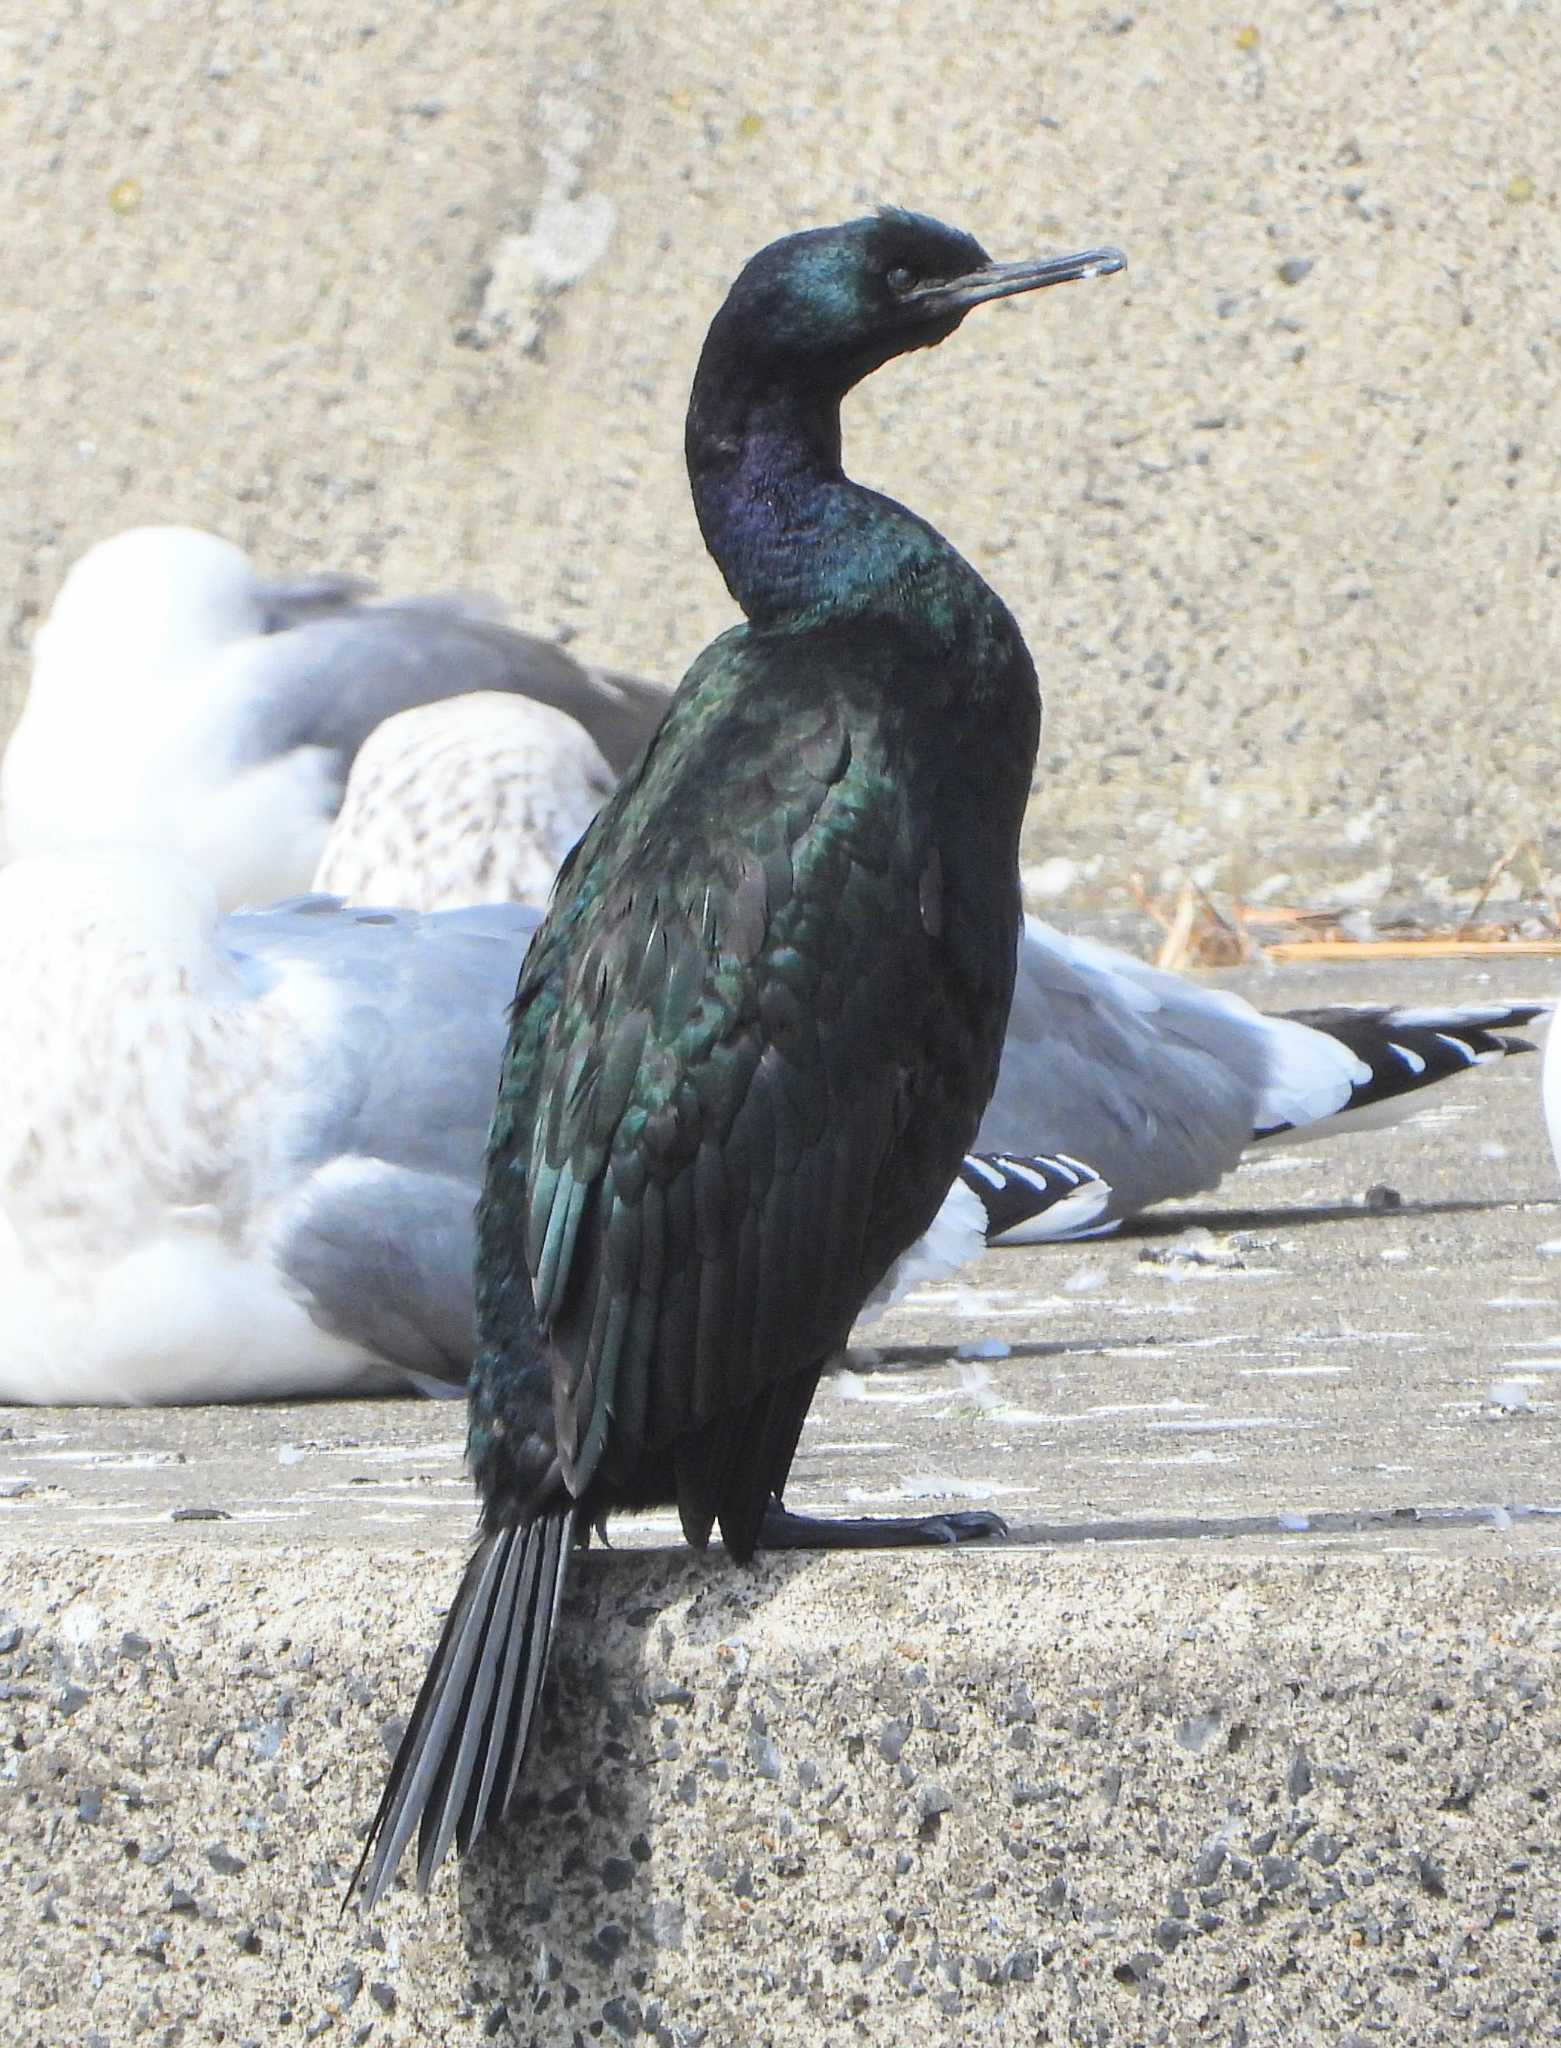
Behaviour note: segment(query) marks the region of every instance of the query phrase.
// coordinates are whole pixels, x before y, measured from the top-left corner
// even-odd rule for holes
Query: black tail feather
[[[508,1808],[529,1745],[574,1538],[575,1509],[568,1504],[519,1524],[495,1529],[484,1536],[462,1577],[346,1896],[357,1892],[367,1912],[383,1897],[414,1828],[419,1832],[418,1889],[424,1892],[453,1838],[463,1853]]]

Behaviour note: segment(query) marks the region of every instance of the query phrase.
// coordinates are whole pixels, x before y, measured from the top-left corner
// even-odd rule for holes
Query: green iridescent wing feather
[[[900,1215],[880,1199],[882,1171],[912,1116],[911,1078],[929,1066],[924,1002],[939,912],[928,897],[929,849],[909,843],[916,806],[905,802],[881,727],[792,678],[784,750],[774,747],[777,696],[785,693],[791,645],[737,629],[698,663],[635,779],[618,794],[572,858],[522,975],[496,1126],[483,1232],[522,1230],[539,1320],[551,1350],[560,1457],[573,1490],[764,1400],[772,1386],[816,1366],[843,1339],[863,1294],[893,1253]],[[706,1528],[724,1500],[720,1470],[678,1484],[685,1517]],[[506,1188],[521,1210],[496,1215]],[[655,1371],[657,1357],[679,1360],[677,1372]]]

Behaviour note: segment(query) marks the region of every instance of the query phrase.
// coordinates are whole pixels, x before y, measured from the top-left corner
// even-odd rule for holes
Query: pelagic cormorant
[[[881,1275],[930,1222],[974,1133],[996,1077],[1020,933],[1017,850],[1040,726],[1035,670],[1013,617],[979,575],[924,520],[843,475],[839,405],[852,386],[897,354],[942,342],[983,301],[1121,269],[1116,250],[999,266],[968,235],[914,214],[890,211],[772,243],[745,266],[708,332],[689,406],[685,452],[701,533],[747,619],[697,658],[644,755],[567,861],[519,980],[478,1220],[478,1351],[471,1380],[469,1449],[485,1530],[450,1611],[354,1879],[371,1906],[418,1825],[420,1885],[454,1840],[462,1850],[505,1811],[525,1757],[573,1543],[616,1507],[675,1501],[688,1539],[702,1547],[715,1524],[739,1560],[763,1544],[940,1540],[1001,1527],[990,1515],[840,1526],[789,1516],[779,1502],[819,1372]]]

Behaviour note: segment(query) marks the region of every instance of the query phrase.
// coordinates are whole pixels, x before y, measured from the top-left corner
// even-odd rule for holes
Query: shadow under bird
[[[478,1350],[471,1381],[468,1454],[482,1502],[482,1537],[451,1608],[354,1877],[369,1907],[382,1895],[414,1828],[423,1887],[453,1841],[463,1851],[506,1811],[528,1750],[572,1546],[615,1509],[672,1502],[694,1546],[717,1526],[734,1558],[772,1546],[945,1541],[1001,1528],[988,1514],[832,1524],[789,1515],[780,1500],[818,1376],[877,1282],[939,1209],[993,1090],[1012,990],[1020,920],[1017,851],[1041,723],[1035,670],[1013,617],[985,582],[927,522],[843,474],[839,406],[851,387],[898,354],[944,341],[979,303],[1123,268],[1115,249],[999,265],[968,235],[912,213],[891,211],[772,243],[743,269],[708,332],[689,404],[685,454],[701,533],[746,619],[696,659],[647,751],[566,863],[517,989],[478,1219]]]

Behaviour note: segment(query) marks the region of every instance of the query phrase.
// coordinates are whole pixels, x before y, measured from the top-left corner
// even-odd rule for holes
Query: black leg
[[[778,1498],[772,1498],[764,1515],[756,1547],[769,1550],[868,1549],[949,1544],[1008,1533],[1002,1517],[987,1511],[960,1511],[917,1517],[823,1518],[791,1513]]]

